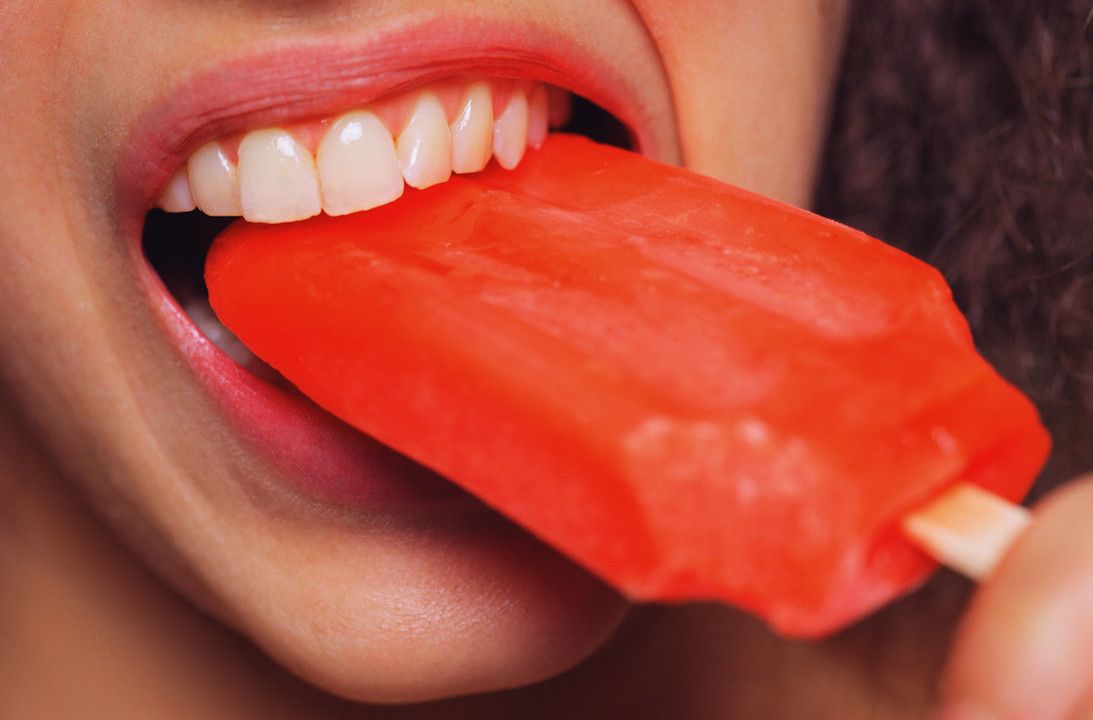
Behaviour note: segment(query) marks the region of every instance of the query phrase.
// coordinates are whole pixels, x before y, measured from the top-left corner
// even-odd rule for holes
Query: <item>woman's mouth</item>
[[[362,212],[397,200],[408,188],[427,188],[457,174],[477,172],[491,162],[512,169],[555,128],[632,149],[654,143],[637,127],[630,125],[571,88],[536,78],[542,61],[520,66],[505,61],[502,75],[457,73],[439,77],[430,70],[423,82],[318,114],[286,115],[277,107],[253,124],[226,123],[215,116],[155,162],[155,171],[142,176],[145,203],[156,197],[156,209],[143,214],[140,261],[148,291],[186,360],[240,434],[306,497],[335,506],[417,512],[438,505],[450,514],[454,503],[466,511],[469,498],[432,472],[354,430],[316,406],[273,369],[256,357],[218,321],[209,306],[203,279],[204,259],[216,234],[238,216],[254,222],[292,223],[318,214],[339,215]],[[593,97],[605,105],[620,104],[609,94]],[[136,166],[122,165],[123,183]],[[149,176],[161,178],[157,187],[148,183]],[[137,157],[148,171],[147,155]],[[543,73],[558,80],[556,71]]]

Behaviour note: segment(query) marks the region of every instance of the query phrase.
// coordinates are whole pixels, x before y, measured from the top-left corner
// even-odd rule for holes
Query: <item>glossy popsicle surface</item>
[[[274,226],[234,224],[215,243],[206,266],[211,303],[224,324],[317,403],[356,427],[457,482],[635,599],[719,599],[746,608],[792,636],[826,634],[915,586],[934,566],[895,529],[902,515],[957,481],[971,481],[1013,500],[1024,494],[1047,453],[1048,441],[1032,405],[982,361],[941,277],[930,267],[854,230],[702,177],[578,138],[554,136],[512,173],[498,169],[439,185],[367,213]]]

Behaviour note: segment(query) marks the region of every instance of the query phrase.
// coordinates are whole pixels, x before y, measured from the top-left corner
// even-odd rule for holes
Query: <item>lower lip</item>
[[[418,513],[428,510],[445,512],[485,510],[481,503],[436,474],[353,429],[300,396],[288,393],[250,374],[205,337],[173,299],[153,269],[145,261],[141,272],[149,293],[158,298],[160,314],[168,331],[195,374],[226,413],[235,431],[264,457],[295,490],[322,504],[378,512]]]

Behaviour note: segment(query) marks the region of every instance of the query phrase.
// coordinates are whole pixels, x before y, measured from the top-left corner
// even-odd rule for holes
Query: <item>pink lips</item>
[[[151,304],[199,380],[217,400],[234,427],[304,495],[341,506],[410,510],[427,506],[466,505],[469,498],[433,474],[353,430],[300,397],[290,395],[254,377],[213,345],[191,322],[144,259],[140,246],[143,217],[169,176],[202,143],[230,132],[339,111],[364,104],[388,93],[447,76],[460,75],[525,78],[554,83],[592,100],[630,126],[641,149],[654,157],[668,152],[664,142],[652,136],[636,92],[629,92],[625,79],[566,39],[531,28],[445,19],[370,35],[367,44],[292,44],[237,59],[186,81],[171,96],[145,114],[130,137],[129,150],[116,167],[116,184],[125,232]]]
[[[302,491],[312,498],[350,507],[402,511],[423,506],[465,504],[469,497],[440,477],[349,427],[300,396],[292,395],[257,378],[234,362],[201,333],[164,290],[159,306],[167,321],[166,326],[199,378],[224,407],[238,432],[255,446]]]
[[[292,44],[236,59],[184,82],[169,98],[146,113],[130,137],[130,152],[118,165],[117,182],[123,193],[123,212],[145,213],[169,177],[193,151],[212,138],[242,130],[341,111],[445,76],[486,76],[530,79],[554,84],[594,101],[633,130],[639,150],[655,158],[670,159],[668,142],[649,131],[653,125],[630,80],[563,36],[520,25],[445,19],[373,34],[366,43]]]

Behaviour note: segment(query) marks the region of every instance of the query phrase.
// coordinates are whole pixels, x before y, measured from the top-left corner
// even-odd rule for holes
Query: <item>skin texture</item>
[[[422,16],[446,5],[438,0],[363,2],[128,0],[117,3],[8,0],[0,9],[1,138],[0,266],[8,269],[0,288],[0,545],[0,717],[533,717],[583,716],[616,717],[923,717],[966,589],[950,577],[833,640],[809,645],[782,642],[752,621],[725,609],[639,610],[616,631],[626,605],[609,590],[496,517],[471,510],[457,517],[418,518],[322,507],[285,491],[269,461],[242,440],[192,376],[141,293],[117,226],[113,170],[134,124],[185,75],[286,38],[325,38]],[[538,25],[599,46],[640,78],[666,159],[802,206],[810,199],[845,17],[841,2],[474,1],[459,4],[470,15]],[[1051,680],[1059,713],[1038,718],[1068,717],[1090,693],[1087,627],[1058,638],[1059,627],[1082,628],[1080,610],[1093,601],[1085,526],[1093,498],[1079,486],[1048,499],[1028,538],[976,598],[953,655],[945,699],[1013,718],[1042,684],[1010,680],[1034,671]],[[362,701],[415,701],[464,696],[438,705],[391,709],[360,706],[333,696]],[[549,679],[535,687],[485,696],[472,695]],[[559,676],[598,649],[591,661]],[[1017,602],[1025,623],[1011,620]]]
[[[1087,477],[1062,488],[1037,506],[1034,526],[1008,556],[993,578],[976,596],[958,636],[943,694],[955,717],[1016,718],[1048,717],[1082,720],[1093,716],[1093,680],[1087,672],[1086,659],[1093,656],[1093,632],[1088,619],[1093,589],[1089,548],[1093,546],[1093,531],[1088,520],[1093,509],[1093,478]],[[984,663],[984,658],[995,658],[993,663]]]

